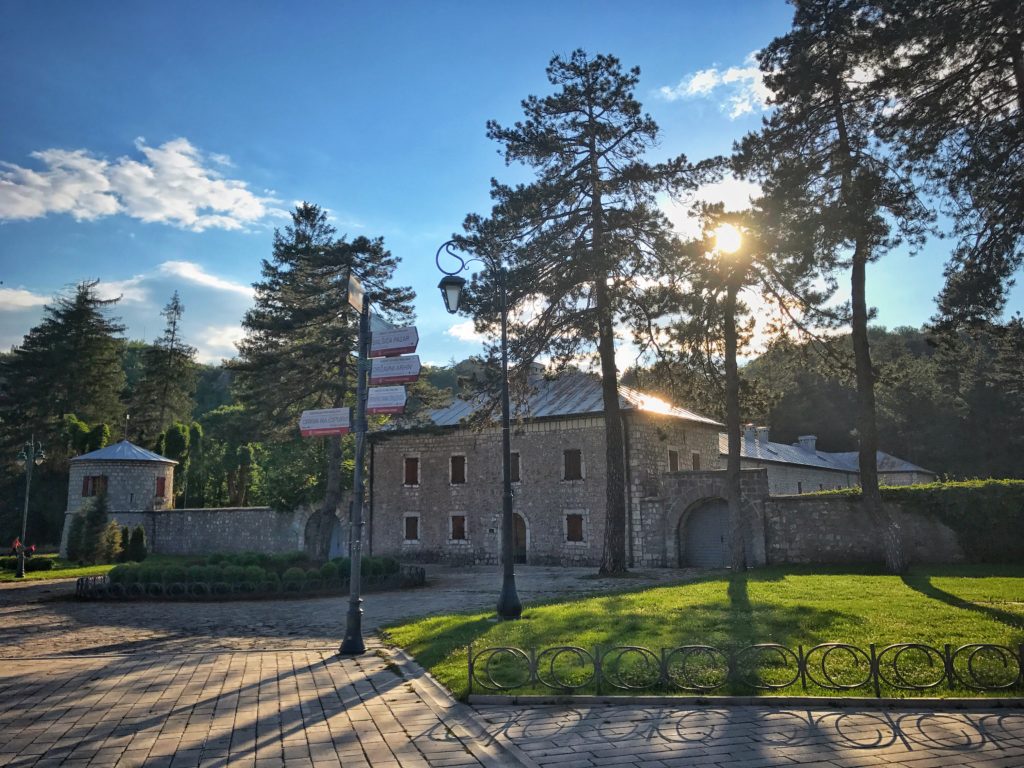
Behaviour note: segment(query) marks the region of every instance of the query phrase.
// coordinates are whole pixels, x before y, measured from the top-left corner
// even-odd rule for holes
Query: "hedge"
[[[25,571],[48,571],[54,569],[54,560],[51,558],[35,557],[25,557]],[[8,556],[6,557],[0,557],[0,569],[4,570],[17,571],[17,556]]]
[[[931,517],[949,526],[956,534],[968,560],[983,563],[1018,562],[1024,559],[1024,480],[1000,479],[987,479],[903,486],[885,486],[880,489],[883,501],[897,504],[903,510],[917,512]],[[861,493],[859,487],[834,491],[826,491],[807,495],[844,497],[859,500]]]

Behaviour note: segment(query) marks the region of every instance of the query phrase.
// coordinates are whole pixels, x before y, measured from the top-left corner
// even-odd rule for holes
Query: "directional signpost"
[[[303,437],[343,434],[351,430],[350,408],[340,408],[309,410],[303,411],[299,423],[300,431]]]
[[[414,382],[418,380],[421,367],[419,357],[415,355],[405,355],[396,357],[385,357],[373,359],[370,375],[370,385],[385,384],[396,384]]]
[[[366,410],[368,414],[399,414],[404,412],[407,397],[404,385],[376,387],[369,389]]]
[[[375,332],[371,336],[370,358],[391,357],[412,353],[416,351],[419,339],[417,330],[415,326],[407,327]]]

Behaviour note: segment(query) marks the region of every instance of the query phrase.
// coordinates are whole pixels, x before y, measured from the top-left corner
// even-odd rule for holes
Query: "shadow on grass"
[[[932,583],[932,575],[921,572],[910,572],[902,576],[902,581],[909,587],[927,597],[944,603],[952,607],[975,612],[1017,630],[1024,630],[1024,617],[1005,610],[973,602],[939,588]]]

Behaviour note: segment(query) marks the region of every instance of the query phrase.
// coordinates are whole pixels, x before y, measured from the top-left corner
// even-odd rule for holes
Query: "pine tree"
[[[117,336],[125,329],[118,321],[107,317],[104,310],[116,303],[117,299],[103,300],[97,294],[98,280],[79,283],[72,294],[59,296],[45,310],[42,322],[30,330],[19,347],[0,359],[0,415],[5,425],[5,431],[16,439],[32,431],[48,445],[59,445],[63,416],[73,414],[86,423],[118,423],[122,409],[119,399],[124,383],[124,375],[120,357],[124,341]]]
[[[884,148],[879,148],[877,128],[887,101],[864,80],[878,69],[877,52],[871,36],[879,21],[861,0],[797,0],[793,28],[788,34],[772,41],[758,56],[768,86],[774,93],[775,111],[766,119],[762,132],[745,137],[739,149],[741,168],[763,180],[766,197],[780,215],[780,222],[792,230],[792,241],[809,246],[824,271],[850,268],[851,305],[850,316],[857,383],[860,478],[866,512],[884,534],[887,567],[896,573],[905,567],[897,524],[883,509],[878,488],[875,389],[876,372],[872,364],[868,336],[869,309],[866,298],[867,265],[903,241],[919,243],[928,217],[913,188],[891,168]]]
[[[143,351],[142,373],[133,393],[131,408],[131,424],[136,434],[136,439],[143,445],[151,445],[159,434],[173,422],[190,418],[193,409],[197,375],[195,360],[195,348],[186,344],[182,339],[180,323],[185,309],[176,290],[161,313],[166,321],[163,335]]]
[[[347,304],[346,279],[350,270],[359,277],[375,312],[394,322],[411,321],[413,292],[407,288],[388,285],[398,262],[383,246],[383,240],[358,237],[350,241],[338,237],[321,208],[304,202],[292,213],[292,225],[275,233],[273,255],[262,263],[262,281],[255,284],[255,304],[242,321],[247,335],[239,344],[239,357],[230,365],[236,374],[238,400],[259,414],[265,436],[295,431],[302,409],[344,407],[355,375],[351,359],[357,340],[357,318]],[[323,512],[332,515],[341,501],[342,480],[341,471],[342,447],[340,436],[328,438],[327,481]],[[244,494],[244,488],[228,494],[236,500]]]
[[[492,182],[493,211],[487,220],[473,214],[466,219],[467,237],[460,243],[479,255],[507,262],[510,306],[531,299],[542,307],[533,317],[511,316],[510,339],[512,356],[523,366],[545,351],[564,364],[595,343],[601,376],[606,445],[606,520],[602,574],[626,571],[624,444],[615,359],[616,324],[625,323],[646,334],[650,317],[658,312],[644,289],[664,275],[671,231],[655,200],[656,191],[695,186],[699,174],[681,157],[657,168],[642,162],[643,153],[656,141],[657,127],[633,96],[640,70],[623,71],[617,58],[576,51],[567,58],[553,57],[547,69],[548,80],[557,92],[542,99],[532,95],[522,102],[526,119],[508,128],[490,120],[487,135],[503,145],[506,163],[523,163],[537,174],[533,183],[514,187]],[[496,275],[486,272],[474,279],[470,292],[478,325],[492,328],[498,313]]]
[[[883,74],[878,83],[879,90],[893,96],[883,125],[907,171],[928,178],[932,191],[943,197],[959,241],[946,270],[946,284],[939,297],[939,322],[948,327],[996,320],[1003,309],[1013,277],[1024,262],[1024,100],[1024,5],[1018,0],[874,0],[880,22],[875,28]]]

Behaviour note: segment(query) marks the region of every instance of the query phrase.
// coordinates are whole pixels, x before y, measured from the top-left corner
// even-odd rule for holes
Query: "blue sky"
[[[206,361],[231,355],[262,259],[270,257],[272,232],[298,200],[327,207],[340,234],[379,236],[402,262],[395,282],[415,287],[422,359],[435,363],[459,359],[480,349],[463,320],[443,313],[432,255],[471,211],[487,212],[489,178],[522,179],[522,170],[505,167],[496,145],[484,136],[488,118],[509,124],[520,116],[520,99],[549,91],[543,70],[551,55],[575,49],[609,53],[642,70],[638,97],[663,130],[652,160],[685,152],[693,160],[729,151],[732,141],[758,126],[763,107],[750,54],[787,29],[791,10],[782,2],[515,2],[304,2],[46,3],[7,0],[0,9],[0,93],[4,107],[0,143],[0,349],[17,344],[55,293],[84,278],[99,278],[105,291],[123,297],[117,308],[132,338],[154,339],[163,326],[158,312],[176,288],[186,307],[184,331]],[[884,325],[919,325],[930,317],[949,243],[939,242],[914,258],[893,252],[871,269],[868,295]],[[745,189],[727,184],[705,195],[741,201]],[[668,211],[675,222],[684,220],[679,208]],[[1010,309],[1024,307],[1019,290]]]

